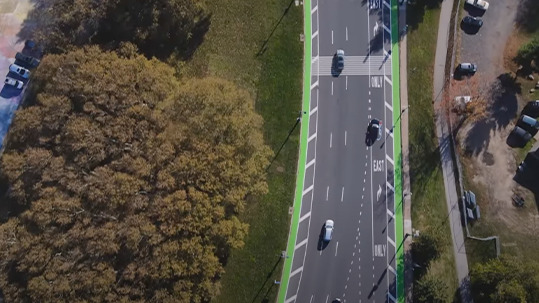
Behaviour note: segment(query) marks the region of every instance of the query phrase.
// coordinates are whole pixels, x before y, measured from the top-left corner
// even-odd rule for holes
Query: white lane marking
[[[389,79],[390,78],[384,75],[384,77],[385,81],[389,83],[391,85],[392,85],[392,81]]]
[[[306,169],[313,165],[314,164],[316,159],[311,160],[306,166]]]
[[[390,190],[394,192],[394,188],[390,183],[386,181],[386,186],[389,187]]]
[[[312,302],[314,295],[312,295],[310,301],[310,303],[312,303]]]
[[[318,111],[317,110],[318,107],[316,107],[312,109],[309,114],[311,116]]]
[[[371,190],[370,189],[371,195],[371,234],[372,244],[371,242],[372,248],[372,253],[374,257],[374,246],[375,248],[374,241],[374,219],[373,215],[374,211],[373,190],[372,191],[373,181],[373,166],[370,166],[370,178],[371,178],[370,182]],[[372,161],[372,148],[370,151],[370,158]]]
[[[299,223],[300,223],[310,216],[311,215],[311,211],[309,211],[309,212],[300,218]]]
[[[348,76],[346,76],[345,79],[345,90],[347,90],[347,85],[348,87],[347,83],[348,85]]]
[[[285,303],[288,303],[296,300],[297,296],[297,294],[293,296],[286,300]]]
[[[396,298],[392,296],[390,292],[387,292],[389,298],[392,302],[396,302]]]
[[[390,265],[388,265],[388,267],[389,271],[395,274],[396,274],[396,272],[394,268]]]
[[[341,203],[343,201],[344,195],[344,187],[342,187],[341,198]]]
[[[314,39],[318,34],[318,30],[312,35],[312,39]]]
[[[345,129],[345,138],[344,143],[346,147],[347,144],[347,132]]]
[[[390,238],[388,236],[387,241],[394,247],[396,247],[396,245],[394,241]]]
[[[390,35],[390,31],[389,28],[387,28],[385,24],[382,24],[382,25],[385,31],[386,30]]]
[[[387,214],[394,219],[395,219],[395,217],[393,213],[392,214],[391,210],[387,209]]]
[[[393,165],[394,165],[394,161],[386,154],[386,160],[392,164]]]
[[[290,275],[290,277],[294,276],[295,275],[303,270],[303,266],[300,267],[292,272]]]
[[[308,238],[305,239],[301,242],[295,246],[295,250],[296,250],[300,247],[306,244],[307,244],[308,240]]]
[[[335,256],[337,256],[338,249],[338,245],[339,243],[337,240],[336,247]]]
[[[371,95],[371,91],[369,91],[369,95]],[[370,100],[369,101],[370,103]]]
[[[317,54],[317,56],[312,58],[311,63],[313,64],[317,61],[319,61],[319,57]]]
[[[304,195],[309,192],[313,189],[313,185],[310,186],[306,189],[303,191],[303,195]]]
[[[312,141],[315,137],[316,139],[317,134],[315,133],[310,137],[308,138],[308,142]]]
[[[327,303],[329,298],[329,295],[327,295],[326,302]]]
[[[368,102],[371,103],[371,99],[368,99]]]
[[[311,11],[311,14],[313,14],[317,11],[318,7],[319,6],[315,6]]]
[[[318,86],[318,79],[316,82],[311,85],[311,90]]]
[[[332,80],[331,85],[331,95],[333,95],[334,89],[334,84]]]
[[[345,30],[346,28],[346,41],[348,41],[348,29],[346,26]]]
[[[332,133],[330,133],[330,148],[332,148]]]
[[[389,9],[391,9],[390,5],[385,1],[383,1],[383,4]]]
[[[393,109],[391,105],[389,103],[385,102],[385,106],[391,111],[393,111]]]
[[[378,32],[379,26],[378,22],[375,22],[375,24],[373,30],[373,36],[376,36],[377,32]]]
[[[326,197],[326,201],[328,201],[329,193],[329,185],[327,188]]]
[[[334,34],[332,29],[331,34],[332,46],[334,43]]]
[[[377,191],[377,201],[379,200],[382,193],[382,189],[380,184],[379,186],[379,189]]]

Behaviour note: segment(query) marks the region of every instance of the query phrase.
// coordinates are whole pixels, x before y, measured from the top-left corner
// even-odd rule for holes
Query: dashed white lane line
[[[344,143],[345,147],[347,144],[347,132],[345,129]]]
[[[327,186],[326,199],[326,201],[328,201],[329,193],[329,186]]]
[[[332,80],[331,85],[331,95],[335,94],[334,93],[334,84]]]
[[[344,196],[344,187],[342,187],[341,198],[341,202],[343,202]]]
[[[335,256],[337,256],[338,248],[338,246],[339,242],[337,241],[336,245]]]
[[[332,29],[331,33],[331,37],[332,45],[334,44],[334,33]]]
[[[310,303],[312,303],[312,302],[314,295],[312,295],[310,301]]]
[[[347,90],[347,85],[348,87],[347,83],[348,85],[348,76],[346,76],[345,79],[345,90]]]
[[[348,29],[346,26],[345,31],[346,29],[345,35],[346,33],[346,41],[348,41]]]
[[[332,133],[330,133],[330,148],[332,148]]]
[[[327,303],[329,298],[329,294],[328,294],[326,299],[326,303]]]

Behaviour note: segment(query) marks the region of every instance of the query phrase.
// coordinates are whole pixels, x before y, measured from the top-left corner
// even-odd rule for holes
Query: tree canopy
[[[425,276],[416,283],[413,290],[413,302],[418,303],[444,303],[449,301],[447,295],[447,285],[441,280],[437,278]]]
[[[121,42],[130,42],[135,45],[148,57],[155,56],[164,59],[174,51],[178,51],[182,56],[189,56],[202,40],[205,33],[209,27],[210,18],[201,1],[193,0],[107,0],[103,1],[85,0],[76,1],[68,0],[49,0],[45,1],[37,1],[35,7],[30,13],[23,32],[30,32],[33,37],[49,51],[63,52],[77,46],[82,46],[90,44],[98,44],[111,48],[117,48]]]
[[[219,292],[219,277],[230,248],[241,247],[249,226],[237,219],[249,197],[266,193],[264,171],[272,152],[263,142],[261,117],[255,113],[253,102],[248,93],[223,80],[213,78],[190,80],[182,84],[174,78],[173,70],[161,62],[134,55],[125,59],[94,47],[45,57],[33,78],[35,97],[34,104],[18,112],[10,131],[8,144],[0,163],[2,176],[10,185],[9,197],[19,206],[18,211],[0,226],[0,249],[1,263],[0,286],[8,302],[205,302]]]
[[[475,302],[491,302],[496,303],[509,302],[514,303],[536,302],[539,297],[539,264],[532,260],[523,261],[511,256],[502,255],[499,259],[493,259],[485,263],[476,265],[471,272],[471,283]]]

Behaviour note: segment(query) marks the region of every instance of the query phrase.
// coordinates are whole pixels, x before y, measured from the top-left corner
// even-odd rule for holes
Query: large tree
[[[253,102],[249,95],[229,82],[217,79],[199,79],[180,84],[174,77],[172,69],[156,60],[147,60],[143,57],[120,58],[115,54],[91,48],[60,55],[50,55],[43,60],[34,78],[37,93],[33,105],[18,112],[9,135],[9,143],[1,162],[2,177],[10,184],[9,194],[18,206],[18,212],[0,226],[0,286],[9,302],[205,302],[219,291],[218,279],[223,270],[222,265],[231,247],[241,247],[248,227],[238,219],[248,196],[256,196],[267,191],[263,173],[272,152],[264,145],[261,132],[262,118],[254,112]]]
[[[182,56],[188,56],[201,41],[209,26],[209,14],[207,14],[201,1],[195,0],[105,0],[101,1],[89,0],[45,0],[37,2],[22,30],[32,36],[49,51],[62,52],[71,49],[75,46],[81,46],[91,44],[99,44],[112,48],[117,48],[121,42],[131,42],[149,57],[154,56],[165,58],[174,51],[178,51]]]

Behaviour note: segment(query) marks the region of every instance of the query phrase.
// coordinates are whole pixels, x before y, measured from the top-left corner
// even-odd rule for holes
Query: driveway
[[[3,79],[9,73],[9,65],[15,62],[14,56],[18,51],[22,51],[24,47],[24,41],[19,41],[18,35],[22,24],[32,6],[30,0],[0,0],[0,77]],[[7,133],[15,112],[21,101],[24,89],[22,91],[12,87],[2,85],[0,92],[0,149],[3,148],[4,139]],[[23,80],[15,75],[10,74],[11,77]]]

